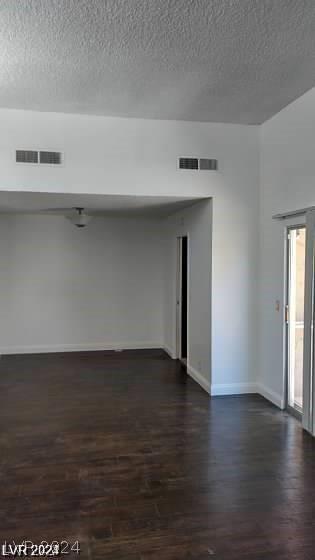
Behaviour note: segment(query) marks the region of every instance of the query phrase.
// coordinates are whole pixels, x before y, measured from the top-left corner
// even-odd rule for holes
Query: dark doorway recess
[[[182,245],[181,243],[182,251],[181,260],[182,264],[181,277],[181,284],[182,288],[181,293],[181,306],[182,310],[181,317],[181,358],[187,361],[187,348],[188,332],[187,334],[188,319],[187,315],[188,309],[187,303],[188,291],[188,240],[187,236],[182,238]]]

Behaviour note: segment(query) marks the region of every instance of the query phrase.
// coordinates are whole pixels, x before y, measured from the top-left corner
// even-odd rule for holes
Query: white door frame
[[[286,242],[287,246],[286,255],[285,278],[285,363],[285,391],[284,400],[285,406],[289,411],[300,419],[302,418],[302,414],[289,404],[293,401],[293,388],[290,384],[290,373],[291,367],[295,362],[295,337],[294,330],[292,327],[292,311],[295,307],[295,292],[291,290],[290,291],[291,285],[295,286],[295,272],[296,268],[295,263],[295,251],[293,250],[292,239],[292,232],[298,229],[302,229],[306,230],[306,226],[305,222],[300,219],[294,223],[289,224],[286,228]]]
[[[305,291],[304,314],[304,338],[303,361],[303,413],[302,420],[303,428],[314,436],[315,432],[314,397],[315,383],[314,356],[315,343],[314,339],[315,331],[314,327],[315,309],[315,292],[314,288],[315,278],[315,212],[313,208],[306,212],[306,253],[305,276]]]
[[[293,225],[301,216],[306,217],[305,223],[306,225],[306,243],[305,266],[304,314],[304,334],[303,357],[303,403],[302,424],[303,428],[313,436],[315,436],[315,206],[272,216],[274,220],[293,220]]]

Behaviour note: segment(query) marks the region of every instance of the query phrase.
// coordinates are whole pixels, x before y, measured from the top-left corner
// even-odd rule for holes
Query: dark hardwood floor
[[[267,559],[286,560],[314,560],[315,532],[315,441],[303,432],[299,423],[258,396],[227,397],[210,399],[183,371],[178,363],[172,361],[161,351],[128,352],[121,353],[79,353],[1,357],[0,362],[0,487],[0,542],[27,539],[36,542],[57,540],[80,541],[81,558],[117,560],[203,560],[213,557],[219,560]]]

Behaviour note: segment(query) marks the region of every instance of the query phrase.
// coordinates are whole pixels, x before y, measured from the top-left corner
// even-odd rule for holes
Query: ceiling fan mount
[[[92,217],[87,214],[86,214],[83,207],[76,207],[72,209],[76,211],[67,217],[72,224],[79,228],[83,228],[87,226]]]

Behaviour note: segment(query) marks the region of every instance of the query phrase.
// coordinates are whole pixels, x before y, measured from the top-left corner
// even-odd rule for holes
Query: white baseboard
[[[237,395],[257,393],[258,389],[256,383],[236,383],[232,384],[219,384],[211,385],[211,396]]]
[[[210,394],[210,385],[209,381],[204,378],[201,374],[201,373],[188,364],[187,365],[187,372],[189,376],[193,379],[209,394]]]
[[[188,363],[186,367],[187,373],[194,381],[196,381],[209,395],[210,389],[210,383],[195,369],[190,365]],[[164,350],[168,355],[171,359],[176,360],[176,353],[169,347],[164,345]]]
[[[170,358],[174,360],[176,359],[176,355],[174,351],[169,347],[164,345],[163,348],[166,353],[167,353]]]
[[[0,355],[27,354],[48,353],[69,352],[92,351],[99,351],[118,350],[116,351],[129,350],[156,349],[163,349],[163,344],[154,342],[127,342],[125,343],[112,343],[108,344],[104,343],[69,344],[45,345],[8,346],[0,348]]]
[[[278,394],[272,391],[262,384],[260,383],[242,383],[238,384],[220,384],[211,386],[211,395],[214,396],[235,395],[246,394],[259,394],[274,404],[281,409],[285,408],[284,407],[284,401],[282,397]]]
[[[258,393],[278,407],[283,410],[285,406],[284,398],[279,394],[271,390],[264,385],[260,383],[258,383],[257,388]]]
[[[112,343],[108,344],[102,343],[70,344],[46,345],[9,346],[0,348],[0,355],[29,354],[66,352],[94,351],[118,350],[116,351],[129,350],[156,349],[163,349],[172,359],[176,359],[176,356],[172,349],[161,343],[151,342],[127,342],[125,343]],[[201,373],[188,364],[187,366],[187,373],[209,394],[213,396],[236,395],[241,394],[258,393],[281,409],[284,409],[284,399],[280,394],[276,393],[260,383],[219,384],[212,385],[210,390],[210,382],[204,378]]]

